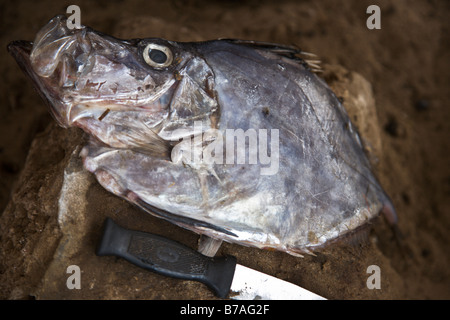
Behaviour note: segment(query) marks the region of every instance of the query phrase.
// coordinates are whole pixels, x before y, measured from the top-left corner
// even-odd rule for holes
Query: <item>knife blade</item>
[[[99,256],[118,256],[138,266],[163,275],[186,280],[192,280],[202,282],[212,290],[220,298],[229,298],[239,300],[250,300],[254,299],[271,300],[279,299],[286,300],[298,299],[303,300],[323,300],[326,299],[303,288],[288,282],[238,264],[235,257],[229,255],[221,257],[207,257],[192,249],[175,241],[153,234],[124,228],[119,226],[112,219],[108,218],[104,222],[102,239],[95,253]]]

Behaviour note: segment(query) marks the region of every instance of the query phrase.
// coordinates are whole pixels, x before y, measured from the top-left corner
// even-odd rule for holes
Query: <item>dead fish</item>
[[[38,32],[34,42],[14,41],[7,47],[48,104],[55,119],[63,127],[79,126],[92,137],[81,153],[85,168],[93,173],[103,187],[156,216],[203,235],[243,245],[281,250],[294,255],[309,253],[349,234],[383,212],[391,223],[395,225],[397,218],[393,205],[372,172],[360,139],[345,110],[327,84],[312,71],[318,67],[316,62],[302,59],[302,52],[295,47],[261,42],[226,39],[201,42],[182,43],[156,38],[121,40],[83,26],[78,29],[68,29],[65,16],[56,16]]]

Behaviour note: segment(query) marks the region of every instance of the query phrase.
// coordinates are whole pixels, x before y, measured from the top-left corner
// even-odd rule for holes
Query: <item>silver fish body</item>
[[[326,83],[313,73],[296,56],[300,51],[286,46],[235,40],[218,40],[195,43],[178,43],[155,38],[122,40],[102,34],[86,27],[69,30],[64,16],[56,16],[39,32],[32,46],[23,42],[14,42],[8,47],[50,105],[55,118],[63,127],[78,126],[92,137],[81,153],[86,169],[94,173],[102,187],[153,214],[195,232],[231,242],[263,248],[272,248],[296,255],[310,252],[357,229],[384,211],[393,224],[397,219],[390,201],[372,173],[358,135],[345,110]]]

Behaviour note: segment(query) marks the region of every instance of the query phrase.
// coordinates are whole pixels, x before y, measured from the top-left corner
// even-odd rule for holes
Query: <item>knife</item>
[[[105,256],[112,255],[120,257],[138,266],[163,275],[181,279],[199,281],[213,290],[218,298],[229,298],[239,300],[251,300],[255,299],[268,300],[280,299],[285,300],[325,300],[325,298],[291,283],[243,266],[236,263],[236,258],[229,255],[221,257],[208,257],[178,242],[150,233],[126,229],[117,225],[112,219],[107,218],[104,223],[102,239],[95,253],[99,256]]]

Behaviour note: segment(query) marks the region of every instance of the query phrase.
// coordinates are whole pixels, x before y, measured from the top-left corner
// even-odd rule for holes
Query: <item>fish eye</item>
[[[161,69],[166,67],[170,65],[173,60],[173,56],[171,51],[168,47],[156,44],[148,44],[143,51],[143,55],[144,59],[148,65],[157,69]]]

